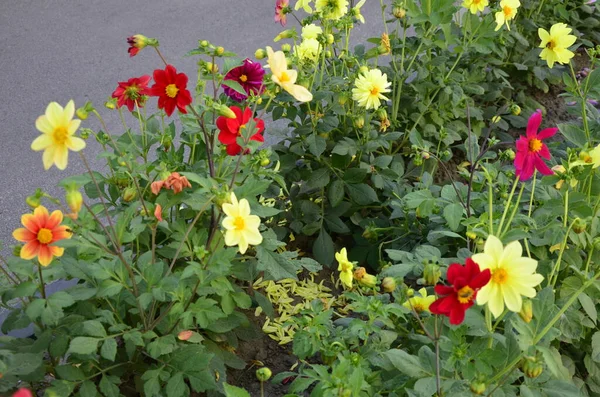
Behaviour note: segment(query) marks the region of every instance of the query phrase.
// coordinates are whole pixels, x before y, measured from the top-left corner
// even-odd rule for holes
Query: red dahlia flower
[[[33,397],[33,395],[31,391],[29,389],[25,388],[20,388],[14,393],[12,397]]]
[[[145,48],[148,44],[148,38],[145,36],[140,34],[136,34],[127,38],[127,43],[128,43],[130,47],[128,50],[130,57],[132,57],[138,54],[141,49]]]
[[[117,99],[117,107],[120,108],[125,104],[131,113],[134,110],[136,101],[139,107],[143,107],[146,100],[146,95],[150,95],[150,91],[148,87],[151,77],[146,75],[136,78],[132,78],[125,82],[118,82],[118,86],[112,94],[112,97]]]
[[[150,89],[150,95],[158,97],[158,108],[165,110],[167,116],[171,116],[176,106],[181,113],[187,114],[186,107],[192,103],[192,98],[190,92],[186,89],[188,78],[184,73],[177,73],[176,68],[168,64],[165,70],[156,69],[153,74],[155,83]]]
[[[257,95],[263,92],[263,77],[265,72],[261,65],[249,59],[245,59],[242,65],[234,68],[229,71],[224,78],[224,80],[233,80],[240,84],[245,91],[247,95],[244,95],[223,84],[225,94],[237,102],[241,102],[247,98],[251,93]]]
[[[225,145],[227,154],[234,156],[241,152],[241,147],[237,142],[237,138],[242,135],[243,130],[252,117],[252,112],[248,107],[242,111],[238,106],[233,106],[229,108],[236,114],[236,118],[229,118],[222,116],[217,119],[216,124],[220,131],[218,138],[221,143]],[[261,135],[264,130],[264,121],[258,118],[254,118],[256,132],[249,139],[260,142],[264,142],[264,137]]]
[[[470,308],[474,304],[478,290],[486,285],[490,281],[491,274],[489,269],[480,272],[479,265],[470,258],[467,258],[465,266],[453,264],[448,268],[447,277],[447,281],[452,286],[436,285],[435,289],[436,294],[442,296],[430,305],[429,309],[431,313],[448,316],[451,324],[456,325],[461,324],[464,320],[466,310]]]
[[[549,160],[551,157],[548,147],[541,141],[553,136],[557,132],[558,128],[547,128],[537,133],[542,121],[541,110],[537,109],[529,119],[525,136],[520,137],[516,143],[517,152],[515,158],[514,163],[516,174],[522,182],[531,178],[536,170],[545,175],[552,175],[553,171],[547,166],[543,159]]]
[[[282,26],[285,26],[287,22],[287,17],[289,2],[289,0],[277,0],[276,2],[275,13],[275,17],[274,15],[275,22],[279,22]]]

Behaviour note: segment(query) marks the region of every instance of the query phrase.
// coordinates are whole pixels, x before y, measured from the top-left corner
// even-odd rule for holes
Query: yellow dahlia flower
[[[33,141],[30,148],[35,151],[44,151],[43,156],[43,161],[44,167],[47,171],[54,163],[59,170],[64,170],[68,163],[68,153],[69,149],[76,152],[82,150],[86,145],[84,140],[73,135],[79,127],[81,120],[73,120],[75,109],[74,103],[71,99],[64,108],[55,102],[51,102],[46,109],[45,114],[37,118],[36,123],[36,127],[42,134]]]
[[[576,42],[576,36],[569,34],[573,30],[563,23],[558,23],[551,26],[550,31],[549,32],[539,27],[538,32],[541,42],[539,47],[543,49],[540,54],[540,58],[547,61],[548,66],[552,68],[555,62],[562,64],[567,64],[574,55],[574,53],[567,49]]]
[[[366,0],[360,0],[358,4],[351,9],[351,12],[354,17],[363,24],[365,24],[365,20],[363,15],[361,13],[361,9],[364,4],[365,4]]]
[[[303,26],[302,29],[301,37],[306,40],[307,39],[315,39],[319,36],[318,35],[323,33],[323,31],[321,27],[314,24],[310,24]]]
[[[238,246],[241,254],[245,253],[249,245],[258,245],[262,243],[263,238],[258,229],[260,225],[260,218],[255,215],[250,215],[250,207],[247,199],[242,199],[238,201],[236,195],[232,192],[230,198],[231,203],[227,203],[223,204],[222,208],[226,216],[222,223],[223,227],[226,229],[225,238],[225,244],[228,246]]]
[[[388,100],[388,98],[382,94],[389,92],[391,83],[387,79],[387,75],[382,73],[379,69],[371,69],[358,77],[355,81],[355,88],[353,88],[353,100],[357,101],[359,105],[364,107],[367,109],[377,109],[381,104],[381,100]]]
[[[488,0],[464,0],[462,6],[468,9],[473,14],[477,14],[477,12],[483,12],[486,6],[488,6],[489,2]]]
[[[300,60],[304,62],[308,61],[312,63],[316,62],[318,59],[320,51],[320,45],[317,39],[312,38],[303,40],[301,44],[294,47],[295,53]]]
[[[344,16],[347,13],[349,4],[347,0],[316,0],[315,6],[317,12],[321,13],[324,18],[333,20],[337,20]]]
[[[497,237],[490,235],[484,244],[484,252],[472,256],[472,260],[478,264],[481,270],[490,269],[491,277],[490,282],[478,291],[477,302],[480,306],[487,304],[492,314],[497,318],[503,313],[505,304],[510,311],[518,313],[522,307],[522,295],[532,299],[536,294],[535,287],[541,283],[543,279],[542,275],[535,273],[537,266],[537,261],[527,257],[522,257],[522,247],[518,241],[511,242],[505,247]]]
[[[343,285],[349,288],[352,288],[353,276],[353,270],[354,264],[348,260],[346,248],[342,248],[339,252],[335,254],[335,258],[338,262],[338,270],[340,273],[339,278]]]
[[[501,0],[500,5],[501,11],[495,13],[495,17],[497,25],[495,31],[499,30],[503,25],[506,25],[507,29],[510,30],[510,25],[509,27],[508,21],[514,19],[517,13],[517,10],[521,5],[519,0]]]
[[[311,93],[304,87],[295,83],[297,79],[297,71],[292,69],[290,70],[287,69],[287,62],[283,51],[274,52],[271,47],[267,46],[266,48],[268,57],[268,63],[272,73],[272,80],[300,102],[306,102],[311,101],[313,97]]]
[[[425,311],[429,311],[429,306],[436,300],[436,296],[432,295],[428,296],[426,288],[422,288],[418,291],[421,296],[415,296],[407,300],[403,305],[407,309],[411,310],[411,306],[418,314]]]

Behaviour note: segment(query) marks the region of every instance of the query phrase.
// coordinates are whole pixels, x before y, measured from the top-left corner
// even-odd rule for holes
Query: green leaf
[[[600,362],[600,331],[596,331],[598,332],[595,332],[592,338],[592,352],[591,356],[594,361],[596,362]]]
[[[223,385],[226,397],[250,397],[250,394],[245,390],[241,388],[224,383]]]
[[[549,397],[580,397],[581,395],[580,390],[573,384],[569,382],[562,380],[550,380],[541,387],[541,390]]]
[[[158,338],[147,345],[147,350],[149,355],[153,358],[157,358],[163,355],[168,354],[174,351],[176,344],[175,339],[173,335],[167,335],[162,337]]]
[[[8,369],[4,375],[13,375],[22,376],[30,374],[40,367],[42,364],[42,355],[35,353],[16,353],[12,355],[12,362]]]
[[[334,257],[334,247],[333,240],[323,227],[313,245],[313,253],[317,261],[321,263],[326,265],[330,265],[333,261]]]
[[[415,209],[419,207],[424,201],[431,200],[433,199],[433,197],[430,190],[421,190],[412,192],[404,196],[404,200],[409,209]]]
[[[330,180],[329,170],[325,168],[321,168],[314,171],[311,175],[307,182],[307,186],[311,188],[320,188],[324,187],[328,185]]]
[[[66,365],[60,365],[55,368],[58,378],[70,381],[77,381],[85,379],[86,377],[82,369],[73,365],[68,364]]]
[[[117,350],[117,344],[115,339],[114,338],[110,338],[105,340],[104,341],[101,348],[100,353],[102,357],[110,361],[114,361],[116,356]]]
[[[105,280],[101,282],[100,287],[97,294],[98,297],[109,297],[114,296],[121,292],[123,285],[117,281],[111,280]]]
[[[98,394],[96,386],[92,381],[86,380],[81,386],[79,390],[79,393],[81,397],[96,397]]]
[[[167,397],[180,397],[189,395],[189,390],[186,385],[184,381],[184,377],[182,373],[178,372],[170,378],[166,386],[166,391]]]
[[[276,280],[287,278],[297,279],[297,271],[301,268],[301,264],[295,259],[297,257],[297,253],[288,251],[278,252],[271,251],[260,245],[256,247],[256,250],[258,262],[257,269],[265,272],[266,278]]]
[[[585,131],[578,126],[573,123],[564,123],[557,126],[564,137],[579,147],[583,147],[587,143],[587,139],[585,133]]]
[[[71,342],[69,346],[68,353],[83,354],[83,355],[88,354],[92,354],[96,352],[98,347],[98,343],[102,340],[101,339],[89,337],[75,337]]]
[[[355,183],[355,184],[363,182],[363,181],[367,175],[367,170],[363,168],[352,168],[345,171],[343,178],[346,183]]]
[[[328,196],[331,207],[337,207],[342,201],[344,197],[344,185],[343,181],[339,180],[334,180],[330,185],[328,189]]]
[[[232,89],[238,93],[247,96],[247,93],[241,85],[237,81],[233,80],[223,80],[221,85],[224,85]]]
[[[429,375],[421,366],[420,360],[417,356],[411,355],[404,351],[399,349],[391,349],[383,354],[389,359],[393,366],[401,372],[408,376],[412,378],[421,378],[425,377]]]
[[[548,347],[538,346],[537,349],[542,352],[543,357],[549,369],[555,378],[563,380],[570,380],[571,378],[569,371],[562,363],[561,356],[559,352],[556,348],[552,347]]]
[[[272,319],[276,318],[275,317],[275,313],[274,308],[270,300],[262,294],[259,292],[255,290],[254,293],[254,297],[256,300],[258,304],[263,310],[266,316]]]
[[[96,337],[104,337],[107,335],[104,326],[99,321],[95,320],[89,320],[81,323],[82,331],[84,335]]]
[[[448,224],[451,230],[456,231],[459,227],[462,219],[463,213],[463,208],[462,204],[458,203],[455,203],[448,205],[444,208],[443,213],[444,217]]]
[[[368,205],[374,202],[378,202],[378,197],[374,189],[370,186],[366,184],[348,184],[347,188],[349,196],[359,205]]]
[[[307,139],[309,150],[315,157],[319,158],[326,149],[326,140],[322,137],[314,133],[309,135]]]
[[[119,387],[112,382],[110,380],[108,376],[104,375],[101,380],[99,384],[99,386],[100,390],[105,397],[120,397],[120,394]]]
[[[578,297],[579,301],[581,304],[586,313],[595,324],[597,320],[597,311],[595,305],[595,304],[591,298],[586,294],[585,293],[581,293]]]
[[[216,301],[211,299],[202,299],[197,301],[190,306],[189,310],[194,316],[198,325],[202,328],[206,328],[213,322],[226,316],[218,306]]]

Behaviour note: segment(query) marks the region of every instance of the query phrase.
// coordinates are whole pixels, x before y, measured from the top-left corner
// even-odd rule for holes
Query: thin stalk
[[[528,218],[531,218],[532,209],[536,185],[537,176],[537,172],[534,172],[534,174],[532,184],[531,192],[528,211]],[[528,239],[526,238],[525,237],[524,241],[527,253],[529,258],[531,258],[531,255],[528,243]]]
[[[569,187],[567,184],[567,189],[565,193],[564,213],[563,218],[563,227],[566,227],[568,222],[568,217],[569,197]]]
[[[525,185],[523,184],[522,183],[521,188],[512,211],[511,215],[506,224],[506,228],[504,231],[500,231],[501,236],[500,237],[507,233],[514,218],[518,209],[519,209],[519,205],[524,189]]]
[[[500,224],[498,228],[498,232],[501,232],[503,228],[505,219],[511,204],[519,179],[517,176],[516,178],[506,203],[506,205],[501,218]]]
[[[567,230],[564,237],[558,257],[554,266],[548,278],[548,286],[554,286],[556,282],[556,279],[553,282],[553,278],[556,272],[556,278],[558,277],[558,270],[560,267],[561,260],[568,241],[569,234],[574,224],[578,219],[577,217],[570,225]]]
[[[42,267],[39,263],[38,265],[38,271],[40,283],[40,289],[41,295],[43,299],[46,299],[45,283],[44,282],[42,272]]]
[[[161,59],[165,65],[166,66],[168,66],[168,64],[166,60],[163,56],[158,47],[156,46],[154,47],[153,47],[156,51],[158,55]]]

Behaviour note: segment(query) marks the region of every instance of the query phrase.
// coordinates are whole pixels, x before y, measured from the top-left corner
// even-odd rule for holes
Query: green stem
[[[567,230],[564,237],[558,257],[554,266],[548,278],[548,286],[552,284],[553,287],[556,282],[558,275],[558,270],[560,267],[561,260],[568,241],[569,234],[574,224],[579,218],[576,218],[570,225]],[[553,282],[553,277],[555,279]],[[556,277],[555,275],[556,272]]]
[[[500,237],[507,233],[510,229],[510,226],[515,216],[518,209],[520,208],[519,205],[524,189],[525,185],[523,184],[522,183],[521,188],[512,211],[511,215],[506,224],[506,228],[504,231],[500,231],[501,235]]]
[[[567,184],[567,189],[565,193],[564,216],[563,214],[563,227],[566,227],[568,222],[568,217],[569,197],[569,187]]]
[[[532,184],[531,192],[528,211],[528,218],[531,218],[532,209],[535,191],[536,186],[537,172],[534,172],[534,174]],[[529,258],[531,258],[531,255],[529,247],[527,238],[525,238],[524,241],[527,253]]]
[[[589,147],[592,147],[591,137],[590,130],[587,117],[587,102],[585,92],[581,91],[573,66],[571,62],[569,62],[569,65],[574,82],[577,86],[577,93],[581,100],[581,109],[583,121],[584,132],[585,132]]]
[[[489,235],[494,235],[493,226],[493,192],[492,181],[488,179],[488,205],[489,227]]]
[[[518,175],[515,179],[515,180],[508,198],[501,219],[500,224],[498,228],[498,232],[501,232],[503,228],[505,219],[509,209],[512,202],[512,199],[518,183],[519,179]]]
[[[45,283],[44,282],[42,272],[42,267],[39,263],[38,265],[38,271],[40,282],[40,289],[41,295],[43,299],[46,299]]]

